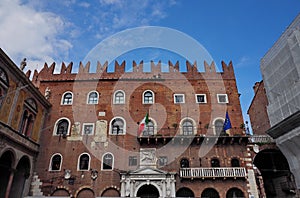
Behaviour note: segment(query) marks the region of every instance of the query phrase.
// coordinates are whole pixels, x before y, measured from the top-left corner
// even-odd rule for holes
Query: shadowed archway
[[[151,185],[142,185],[144,186],[140,187],[137,193],[137,197],[146,198],[158,198],[159,196],[159,192],[157,188],[155,186]]]

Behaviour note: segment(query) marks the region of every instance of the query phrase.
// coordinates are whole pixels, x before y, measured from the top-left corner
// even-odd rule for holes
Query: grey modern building
[[[300,80],[300,14],[299,14],[265,55],[261,60],[260,66],[265,86],[267,96],[269,104],[267,108],[271,128],[266,132],[275,139],[277,145],[286,157],[289,163],[290,169],[295,178],[298,190],[300,187]]]

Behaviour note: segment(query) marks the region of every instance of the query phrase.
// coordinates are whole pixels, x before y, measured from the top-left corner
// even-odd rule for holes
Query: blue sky
[[[79,64],[91,49],[104,39],[120,31],[146,25],[168,27],[182,32],[190,36],[203,45],[219,67],[222,60],[228,63],[232,59],[235,70],[239,92],[241,93],[241,100],[243,111],[245,116],[253,95],[252,85],[262,79],[259,68],[259,61],[279,37],[300,11],[300,1],[296,0],[231,0],[227,1],[215,0],[206,1],[202,0],[166,0],[162,1],[138,0],[61,0],[42,1],[38,0],[0,0],[0,46],[13,60],[17,65],[25,56],[28,60],[28,69],[40,69],[45,61],[50,65],[54,60],[59,66],[62,61],[68,63],[73,61],[75,66]]]

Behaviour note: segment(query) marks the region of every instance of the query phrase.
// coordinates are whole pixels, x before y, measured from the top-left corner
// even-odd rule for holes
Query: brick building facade
[[[234,196],[247,197],[251,195],[258,197],[254,173],[247,143],[249,138],[245,136],[242,115],[233,67],[231,62],[227,65],[222,61],[222,72],[217,72],[214,63],[210,65],[204,63],[205,72],[198,72],[197,65],[186,62],[187,72],[179,72],[179,63],[173,64],[169,61],[169,72],[161,72],[161,62],[155,64],[151,61],[151,72],[143,72],[143,62],[138,64],[133,61],[132,72],[125,72],[126,63],[115,62],[114,72],[107,72],[108,63],[102,65],[98,63],[96,73],[90,73],[90,64],[80,64],[78,73],[72,73],[72,63],[66,66],[63,62],[60,73],[54,73],[55,64],[44,66],[40,72],[35,71],[32,81],[42,93],[47,90],[51,92],[49,100],[53,107],[42,132],[40,153],[37,163],[37,176],[42,183],[42,193],[47,196],[67,196],[82,197],[135,196],[142,197],[146,196],[163,197],[187,196],[194,197],[230,197]],[[223,127],[226,111],[230,118],[232,128],[225,133]],[[141,122],[147,116],[147,126],[139,132]]]

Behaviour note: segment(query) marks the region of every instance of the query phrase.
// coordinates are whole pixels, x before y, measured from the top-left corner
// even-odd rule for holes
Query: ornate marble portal
[[[175,184],[175,172],[167,172],[156,168],[156,160],[155,149],[140,149],[140,168],[134,171],[131,171],[121,174],[121,197],[136,197],[140,189],[141,188],[147,186],[151,186],[150,185],[155,187],[159,193],[159,197],[176,197]]]

